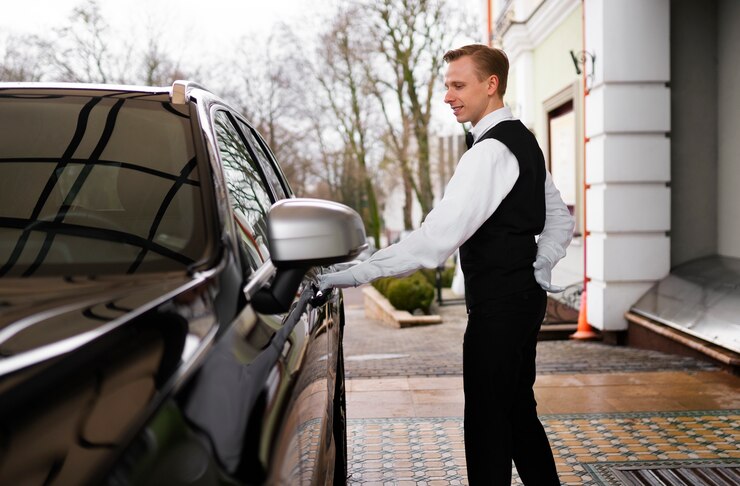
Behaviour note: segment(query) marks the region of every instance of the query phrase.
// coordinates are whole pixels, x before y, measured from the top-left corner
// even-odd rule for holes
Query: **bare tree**
[[[242,38],[232,53],[232,57],[222,63],[229,70],[218,75],[222,83],[219,87],[262,135],[272,149],[293,189],[298,195],[306,195],[314,183],[314,161],[306,149],[312,122],[306,118],[306,103],[303,97],[307,67],[300,55],[300,43],[291,30],[284,24],[278,24],[266,40],[251,38]]]
[[[37,48],[38,44],[38,40],[35,36],[20,35],[7,35],[0,46],[0,81],[37,81],[41,80],[44,74],[43,65],[40,58],[40,54]]]
[[[368,139],[370,132],[370,117],[372,97],[367,96],[367,82],[361,60],[366,53],[360,41],[359,26],[351,21],[356,17],[356,11],[340,11],[335,18],[330,30],[321,36],[319,63],[321,69],[316,74],[326,108],[333,116],[337,123],[345,147],[342,189],[355,189],[347,177],[356,177],[359,186],[353,194],[344,194],[345,202],[351,203],[360,213],[365,221],[367,233],[374,238],[376,246],[379,246],[380,227],[381,223],[376,190],[370,169],[370,158],[371,148]],[[353,196],[356,201],[348,201]]]
[[[385,156],[385,167],[396,168],[400,171],[404,194],[403,215],[404,229],[409,230],[413,229],[412,213],[413,201],[420,198],[418,187],[415,181],[410,161],[411,140],[412,136],[411,127],[413,122],[404,100],[405,90],[405,79],[401,76],[396,76],[393,81],[387,81],[377,74],[377,70],[373,64],[373,58],[368,58],[363,61],[369,85],[369,91],[377,100],[381,110],[386,127],[384,142],[391,157]],[[397,117],[392,113],[389,104],[394,105],[398,110]],[[390,95],[390,101],[385,100]]]
[[[146,45],[145,49],[140,56],[140,77],[142,82],[150,86],[166,86],[179,79],[186,79],[192,76],[192,74],[183,69],[178,61],[172,58],[167,49],[163,40],[164,36],[158,27],[151,21],[146,28]]]
[[[445,0],[381,0],[367,3],[366,8],[375,15],[374,30],[379,52],[387,63],[394,78],[391,85],[397,92],[400,86],[405,92],[403,97],[397,97],[402,114],[407,110],[417,144],[417,185],[415,189],[424,217],[432,208],[434,196],[432,188],[430,170],[430,122],[432,114],[432,103],[442,63],[442,56],[449,47],[449,42],[459,31],[453,24]]]
[[[127,84],[142,83],[149,85],[167,85],[176,79],[184,79],[196,74],[186,71],[171,55],[165,44],[165,38],[159,26],[150,21],[144,34],[128,35],[143,41],[144,45],[135,47],[131,42],[124,40],[119,32],[114,31],[104,17],[98,0],[86,0],[71,10],[67,23],[43,35],[7,36],[0,50],[0,75],[2,80],[31,81],[47,80],[101,83],[123,83]]]
[[[52,68],[52,76],[59,80],[81,82],[106,83],[131,83],[131,64],[132,46],[126,42],[114,42],[114,34],[102,13],[97,0],[88,0],[73,9],[69,19],[69,24],[55,30],[51,38],[39,39],[46,54],[45,62]]]

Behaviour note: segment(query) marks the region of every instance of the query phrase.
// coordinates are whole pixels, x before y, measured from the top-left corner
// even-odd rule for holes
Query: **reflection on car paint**
[[[244,289],[265,287],[270,277],[265,214],[276,198],[292,195],[269,150],[246,122],[215,97],[203,92],[197,103],[173,106],[167,92],[74,88],[74,94],[23,96],[12,90],[29,89],[0,84],[0,196],[6,209],[0,218],[0,362],[0,484],[328,484],[333,480],[335,444],[334,413],[337,403],[341,300],[338,295],[319,301],[310,286],[310,271],[287,314],[259,315],[250,307]],[[216,110],[225,114],[221,133],[210,136]],[[49,348],[85,336],[90,337],[57,353],[48,353]],[[34,118],[46,122],[28,131],[23,123]],[[28,143],[27,135],[48,140],[48,145]],[[247,173],[248,185],[227,177]],[[223,158],[222,148],[241,160]]]

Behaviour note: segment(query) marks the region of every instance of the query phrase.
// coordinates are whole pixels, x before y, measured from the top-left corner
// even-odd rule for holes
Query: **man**
[[[446,52],[444,59],[447,63],[445,103],[449,104],[458,123],[472,122],[468,150],[461,158],[441,201],[428,215],[422,226],[400,242],[376,253],[368,260],[345,270],[320,276],[321,288],[355,286],[382,277],[408,274],[421,267],[433,268],[443,263],[459,247],[464,278],[468,321],[463,344],[463,371],[465,402],[465,445],[469,484],[473,485],[510,485],[512,458],[524,483],[538,486],[559,484],[553,458],[545,432],[537,417],[534,395],[536,338],[546,309],[546,291],[563,290],[550,284],[552,267],[563,257],[572,236],[574,222],[546,170],[542,153],[534,137],[503,103],[508,73],[508,60],[502,51],[481,45],[470,45]]]

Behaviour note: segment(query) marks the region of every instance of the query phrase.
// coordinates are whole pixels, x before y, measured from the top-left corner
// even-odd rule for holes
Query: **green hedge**
[[[402,278],[382,278],[374,281],[372,285],[382,294],[385,296],[396,309],[412,312],[420,308],[424,313],[429,313],[429,309],[434,297],[434,286],[430,284],[425,275],[420,270],[412,275]]]

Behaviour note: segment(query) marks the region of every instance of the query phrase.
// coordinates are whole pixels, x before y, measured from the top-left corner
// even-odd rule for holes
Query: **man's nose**
[[[451,104],[453,100],[453,98],[451,95],[449,90],[448,89],[445,93],[444,100],[445,103]]]

